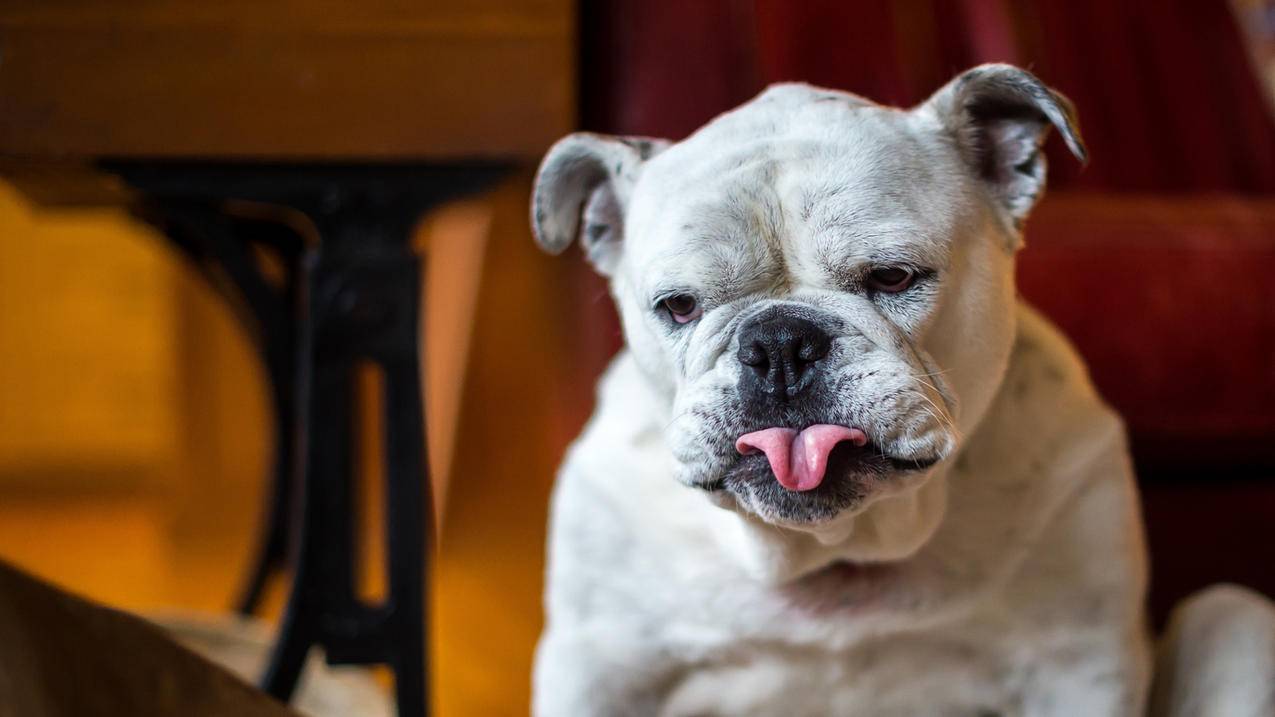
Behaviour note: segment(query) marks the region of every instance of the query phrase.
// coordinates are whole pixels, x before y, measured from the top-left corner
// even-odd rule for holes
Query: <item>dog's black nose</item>
[[[828,354],[832,342],[830,336],[816,324],[806,319],[767,312],[747,322],[739,331],[739,347],[737,358],[744,368],[741,374],[741,390],[745,396],[768,399],[782,402],[798,395],[812,383],[817,372],[817,363]]]

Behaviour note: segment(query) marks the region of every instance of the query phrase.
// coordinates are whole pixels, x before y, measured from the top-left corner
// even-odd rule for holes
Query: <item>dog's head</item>
[[[744,106],[719,117],[683,142],[574,134],[555,144],[540,167],[533,198],[533,223],[539,244],[556,254],[578,239],[597,270],[609,277],[630,350],[651,385],[670,405],[667,439],[684,483],[708,492],[724,505],[784,527],[812,530],[868,509],[878,499],[912,492],[955,451],[990,403],[1006,366],[1014,332],[1012,260],[1022,222],[1044,187],[1045,163],[1040,147],[1050,126],[1057,127],[1075,155],[1085,157],[1070,103],[1028,73],[1010,66],[986,65],[966,72],[911,111],[884,107],[850,94],[794,84],[775,85]]]

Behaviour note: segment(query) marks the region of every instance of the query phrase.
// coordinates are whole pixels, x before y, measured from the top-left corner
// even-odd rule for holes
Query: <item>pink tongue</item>
[[[823,480],[829,455],[834,447],[842,441],[851,441],[858,446],[866,445],[868,439],[865,433],[859,429],[835,425],[818,424],[810,426],[799,432],[791,428],[773,427],[749,433],[739,437],[736,442],[737,451],[745,455],[761,452],[766,455],[772,471],[782,486],[790,490],[805,491],[818,487]]]

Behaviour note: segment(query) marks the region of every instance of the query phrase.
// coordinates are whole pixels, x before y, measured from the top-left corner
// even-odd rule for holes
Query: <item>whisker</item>
[[[953,369],[950,368],[948,369],[942,369],[937,371],[926,373],[911,375],[912,378],[920,379],[921,378],[939,376],[948,373]]]
[[[916,395],[920,397],[932,410],[926,410],[929,416],[943,425],[957,437],[959,438],[960,432],[952,418],[944,411],[931,399],[922,392],[917,392]]]
[[[677,421],[691,413],[691,411],[687,410],[671,418],[662,428],[662,432],[667,430]]]

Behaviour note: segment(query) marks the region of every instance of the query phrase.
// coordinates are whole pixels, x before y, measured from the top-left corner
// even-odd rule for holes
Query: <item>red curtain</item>
[[[1275,127],[1225,1],[1107,0],[902,0],[898,2],[751,0],[614,0],[583,4],[582,38],[583,127],[596,131],[683,137],[718,113],[743,102],[771,81],[798,80],[849,90],[888,104],[910,105],[921,100],[958,72],[980,62],[1003,61],[1027,67],[1076,101],[1093,162],[1082,173],[1054,147],[1052,186],[1131,192],[1275,192]]]

